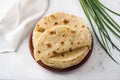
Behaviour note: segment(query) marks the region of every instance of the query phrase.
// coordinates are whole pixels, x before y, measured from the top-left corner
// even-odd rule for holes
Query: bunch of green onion
[[[100,44],[108,55],[109,55],[111,59],[117,63],[119,62],[117,61],[116,60],[112,55],[114,53],[114,54],[118,54],[120,51],[119,43],[115,43],[117,42],[115,41],[120,42],[120,25],[111,17],[109,13],[113,14],[119,17],[120,17],[120,14],[115,12],[115,11],[112,10],[103,5],[99,0],[79,0],[82,7],[90,23],[92,29],[96,37]],[[115,50],[119,52],[117,53],[112,52]]]

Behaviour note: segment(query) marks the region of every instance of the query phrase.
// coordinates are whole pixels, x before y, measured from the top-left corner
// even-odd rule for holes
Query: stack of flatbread
[[[43,18],[37,23],[33,32],[32,41],[34,49],[34,57],[36,61],[40,61],[39,60],[46,65],[53,68],[62,69],[70,67],[78,64],[84,59],[91,49],[92,41],[92,37],[90,32],[87,27],[85,23],[82,19],[78,17],[73,15],[67,14],[60,12],[49,15]]]

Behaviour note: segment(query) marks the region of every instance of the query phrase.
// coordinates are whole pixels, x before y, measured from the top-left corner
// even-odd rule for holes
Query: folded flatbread
[[[79,64],[85,57],[91,49],[92,42],[92,38],[91,34],[86,25],[82,19],[75,16],[63,13],[55,13],[55,14],[45,17],[41,20],[38,23],[35,28],[33,32],[33,37],[34,53],[34,57],[36,61],[37,61],[41,60],[44,64],[53,68],[62,69],[66,68]]]
[[[33,32],[33,38],[32,36],[33,42],[33,46],[35,46],[37,40],[41,34],[42,33],[47,29],[48,29],[57,25],[66,25],[74,29],[75,27],[75,29],[79,29],[83,27],[86,27],[86,25],[82,18],[80,18],[76,16],[64,13],[60,12],[56,13],[55,13],[48,16],[46,16],[43,18],[37,23]]]

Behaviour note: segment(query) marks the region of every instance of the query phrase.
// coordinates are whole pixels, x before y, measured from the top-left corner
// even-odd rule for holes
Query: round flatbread
[[[34,49],[34,57],[36,61],[40,61],[44,64],[50,67],[58,69],[64,69],[78,64],[84,59],[91,49],[92,42],[92,38],[91,34],[82,18],[80,18],[76,16],[59,12],[58,12],[45,17],[40,20],[36,25],[34,31],[33,29],[32,41]]]
[[[43,18],[37,23],[33,32],[32,40],[33,38],[32,42],[33,40],[33,46],[37,45],[36,44],[36,40],[37,41],[41,34],[42,33],[46,30],[57,25],[66,25],[74,29],[79,30],[80,28],[87,27],[83,19],[76,16],[64,13],[60,12],[56,13],[50,15]]]
[[[34,49],[34,56],[36,60],[36,61],[41,60],[45,65],[55,68],[61,69],[69,67],[80,63],[85,57],[88,53],[91,48],[92,40],[92,38],[90,32],[87,28],[82,28],[78,30],[74,29],[71,28],[71,27],[64,25],[58,25],[53,27],[49,29],[48,29],[42,33],[40,37],[38,39],[36,43],[36,45]]]

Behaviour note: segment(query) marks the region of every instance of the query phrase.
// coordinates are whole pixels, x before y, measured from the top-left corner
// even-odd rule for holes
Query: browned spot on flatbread
[[[71,31],[72,34],[75,34],[77,32],[75,31]]]
[[[73,51],[71,47],[69,50],[71,53]]]
[[[50,48],[53,46],[49,43],[47,43],[47,47]]]
[[[57,18],[53,15],[51,15],[51,18],[55,19]]]
[[[43,41],[41,44],[43,45]]]
[[[69,28],[66,29],[69,30]]]
[[[82,25],[82,28],[85,28],[85,25]]]
[[[38,53],[40,54],[41,53],[38,49]]]
[[[48,25],[47,24],[46,21],[44,24]]]
[[[77,27],[77,25],[74,26]]]
[[[56,49],[59,50],[59,48]]]
[[[53,51],[53,54],[57,54],[57,52],[55,51]]]
[[[63,21],[64,24],[68,24],[69,22],[69,20],[65,19]]]
[[[56,22],[55,21],[54,26],[59,24],[57,23],[59,22]]]
[[[62,44],[64,44],[63,40],[61,43]]]
[[[44,32],[46,30],[43,28],[39,27],[37,31],[40,32]]]
[[[68,35],[64,34],[61,36],[65,37]]]
[[[57,33],[55,31],[51,31],[50,34],[52,35]]]
[[[87,45],[85,45],[89,48],[91,46]]]
[[[62,54],[60,55],[63,57],[66,55]]]
[[[71,42],[71,45],[73,45],[73,42]]]
[[[80,42],[76,43],[79,44],[80,44]]]

